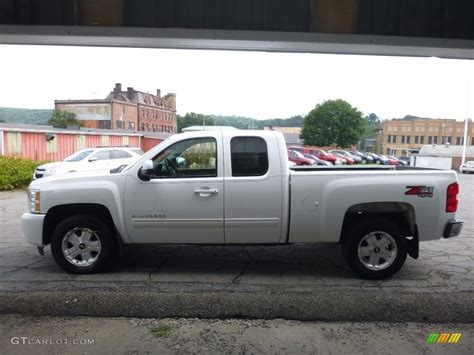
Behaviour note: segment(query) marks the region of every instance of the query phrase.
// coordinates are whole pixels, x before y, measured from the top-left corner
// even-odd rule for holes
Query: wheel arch
[[[412,257],[418,259],[419,250],[418,229],[416,223],[416,216],[414,207],[410,204],[401,202],[373,202],[371,203],[362,203],[354,205],[347,209],[345,214],[341,231],[340,240],[343,243],[350,235],[349,230],[357,223],[363,220],[385,218],[389,219],[398,225],[407,243],[408,254]]]
[[[79,203],[75,204],[64,204],[55,206],[49,209],[45,217],[43,228],[43,244],[46,245],[50,244],[51,240],[51,236],[54,230],[59,223],[66,218],[76,215],[82,214],[85,215],[91,215],[103,219],[106,223],[110,225],[115,233],[116,239],[120,242],[119,234],[115,225],[111,214],[107,207],[101,204],[85,203]]]

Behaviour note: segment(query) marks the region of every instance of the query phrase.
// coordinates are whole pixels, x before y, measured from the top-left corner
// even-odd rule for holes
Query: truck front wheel
[[[60,267],[69,273],[82,274],[89,274],[98,272],[104,267],[115,251],[115,246],[112,229],[108,224],[93,216],[87,215],[77,215],[66,218],[58,224],[53,233],[51,239],[51,250],[54,258]]]
[[[368,219],[359,222],[355,225],[346,229],[346,232],[343,238],[343,251],[346,259],[352,270],[362,277],[368,279],[383,279],[391,276],[400,270],[406,260],[407,254],[407,247],[402,233],[397,225],[389,219],[383,218],[377,218],[372,220]]]

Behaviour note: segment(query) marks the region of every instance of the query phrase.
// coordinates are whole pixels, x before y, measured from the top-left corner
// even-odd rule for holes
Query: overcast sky
[[[261,119],[274,118],[284,118],[307,113],[317,104],[329,99],[344,99],[366,114],[373,112],[384,119],[404,116],[408,114],[433,118],[455,118],[459,120],[473,116],[474,106],[471,102],[474,92],[470,87],[474,82],[474,73],[472,61],[419,58],[249,52],[77,47],[26,46],[0,45],[0,107],[43,108],[54,108],[54,99],[92,99],[105,98],[117,82],[121,82],[124,91],[129,85],[137,90],[154,94],[159,87],[162,94],[173,92],[177,94],[177,113],[195,112],[209,114],[237,115]]]

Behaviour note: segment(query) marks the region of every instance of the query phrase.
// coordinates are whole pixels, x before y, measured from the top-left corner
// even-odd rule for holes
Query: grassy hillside
[[[12,108],[8,108],[0,107],[0,120],[9,123],[17,123],[40,124],[46,124],[51,115],[53,110],[47,109],[32,109]]]
[[[222,126],[232,126],[241,129],[263,129],[263,127],[273,126],[276,127],[301,127],[303,123],[304,119],[302,116],[295,116],[290,118],[284,119],[276,119],[258,120],[253,118],[236,116],[209,115],[214,119],[215,125]]]

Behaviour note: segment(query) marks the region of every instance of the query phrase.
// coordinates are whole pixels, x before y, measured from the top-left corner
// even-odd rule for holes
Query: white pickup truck
[[[462,228],[462,222],[456,220],[458,186],[456,172],[419,169],[394,170],[390,167],[325,167],[289,168],[284,137],[278,132],[234,130],[184,133],[172,136],[128,166],[105,172],[74,173],[34,180],[28,188],[29,213],[22,215],[22,224],[27,240],[38,247],[40,252],[49,243],[56,262],[65,270],[72,273],[91,273],[99,271],[127,244],[159,243],[190,244],[248,244],[340,243],[348,263],[355,272],[364,278],[379,279],[392,275],[402,267],[408,254],[417,259],[419,242],[457,236]]]

